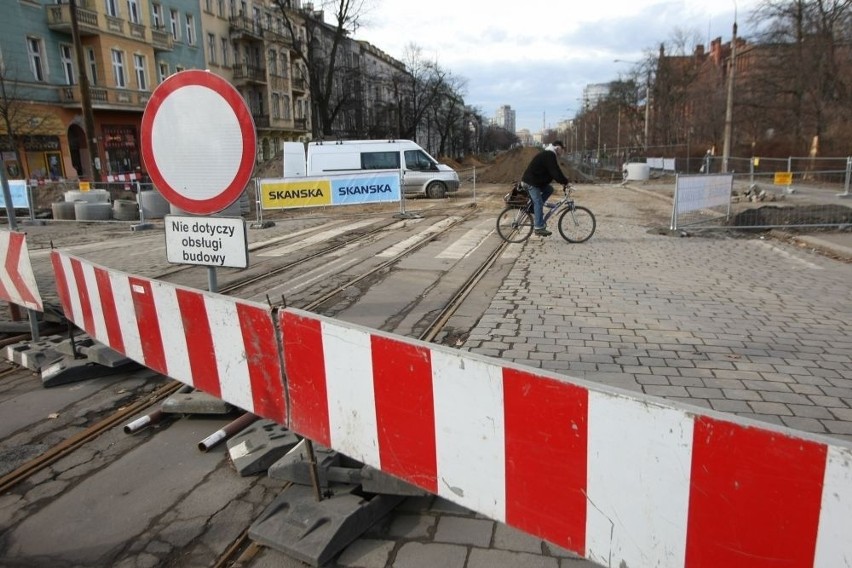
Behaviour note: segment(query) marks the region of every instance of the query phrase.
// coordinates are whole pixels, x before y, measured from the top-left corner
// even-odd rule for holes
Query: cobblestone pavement
[[[817,254],[810,250],[760,236],[737,238],[715,235],[680,238],[649,229],[665,219],[636,216],[639,210],[657,203],[659,216],[671,211],[672,206],[643,191],[608,187],[581,193],[578,201],[596,212],[599,226],[590,242],[570,246],[556,236],[528,241],[524,247],[512,271],[463,348],[584,379],[806,431],[852,440],[852,264]]]

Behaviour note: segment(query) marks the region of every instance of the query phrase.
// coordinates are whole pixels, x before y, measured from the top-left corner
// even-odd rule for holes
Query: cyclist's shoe
[[[534,233],[539,236],[549,236],[553,233],[545,228],[536,228],[535,230],[534,228]]]

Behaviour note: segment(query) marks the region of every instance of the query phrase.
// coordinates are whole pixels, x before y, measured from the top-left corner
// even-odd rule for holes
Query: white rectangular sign
[[[675,203],[676,213],[681,213],[720,206],[728,205],[731,199],[733,180],[733,174],[717,174],[715,175],[703,175],[681,176],[677,177],[675,193]]]
[[[165,229],[167,260],[171,263],[240,268],[246,268],[248,264],[247,234],[245,221],[241,218],[183,216],[167,215],[165,219]]]

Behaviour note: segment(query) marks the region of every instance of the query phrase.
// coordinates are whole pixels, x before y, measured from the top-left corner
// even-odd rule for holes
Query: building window
[[[277,93],[273,93],[272,98],[272,118],[276,119],[280,118],[281,113],[280,102],[280,95]]]
[[[142,91],[147,91],[148,89],[147,67],[146,62],[146,58],[144,55],[134,54],[134,65],[138,89]]]
[[[207,36],[208,58],[208,62],[212,64],[217,64],[216,53],[216,48],[215,35],[211,33],[208,33]]]
[[[98,79],[97,64],[95,50],[92,48],[86,48],[86,55],[88,66],[88,77],[90,85],[98,85]]]
[[[164,19],[163,14],[164,14],[162,5],[159,3],[152,3],[152,27],[159,30],[164,28]]]
[[[225,0],[219,0],[217,1],[218,9],[218,16],[223,18],[227,16],[226,15]]]
[[[43,53],[43,46],[41,38],[27,37],[28,55],[31,70],[36,81],[42,82],[46,81],[45,70],[45,63]]]
[[[212,13],[212,0],[204,0],[204,8],[207,13]]]
[[[77,84],[73,59],[73,50],[71,45],[61,44],[60,47],[60,57],[65,76],[66,84],[70,85]]]
[[[268,60],[267,62],[270,75],[274,76],[278,75],[277,54],[276,50],[269,50],[268,55]]]
[[[162,62],[158,64],[158,82],[161,83],[169,76],[169,67],[168,63]]]
[[[195,33],[194,18],[191,14],[186,14],[185,18],[186,36],[186,41],[188,45],[195,45]]]
[[[282,118],[289,120],[291,117],[291,111],[290,100],[289,96],[285,95],[283,97],[283,114]]]
[[[115,84],[119,88],[126,88],[126,81],[124,57],[124,53],[120,50],[112,49],[111,53]]]
[[[138,0],[127,0],[128,11],[130,23],[131,22],[135,24],[140,24],[140,16],[139,9]]]
[[[176,73],[181,72],[185,70],[185,67],[184,67],[180,65],[176,65],[175,71]]]
[[[112,17],[118,17],[119,13],[118,11],[117,0],[105,0],[105,5],[107,14]]]
[[[230,43],[228,38],[221,38],[222,62],[223,66],[228,67],[230,66],[231,59],[230,54]]]
[[[180,41],[179,24],[179,14],[177,10],[170,10],[170,25],[172,37],[176,41]]]

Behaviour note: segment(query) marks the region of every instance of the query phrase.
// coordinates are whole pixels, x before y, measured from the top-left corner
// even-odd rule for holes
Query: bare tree
[[[344,54],[346,42],[352,41],[348,35],[359,27],[361,15],[366,11],[367,0],[327,0],[320,3],[320,9],[316,11],[311,3],[307,9],[295,9],[291,0],[272,0],[280,12],[297,58],[304,66],[312,103],[312,121],[315,137],[334,136],[333,125],[341,112],[351,105],[357,94],[351,83],[357,75],[357,65]],[[327,8],[332,13],[333,24],[326,24],[323,17]],[[304,40],[300,31],[304,28]]]
[[[463,94],[465,86],[465,80],[446,74],[441,95],[432,106],[432,117],[438,133],[438,155],[453,155],[463,148],[464,125],[463,120],[465,113]]]
[[[762,26],[761,41],[761,57],[755,59],[756,66],[751,75],[751,80],[741,89],[744,101],[753,114],[758,114],[761,107],[768,108],[781,122],[766,124],[767,130],[788,131],[792,151],[807,152],[815,141],[822,142],[825,134],[833,135],[827,142],[838,151],[844,151],[852,140],[849,129],[837,126],[849,123],[852,118],[852,79],[849,68],[850,46],[852,39],[852,0],[766,0],[753,12],[752,21]]]
[[[418,131],[429,116],[429,112],[446,91],[445,85],[447,74],[435,61],[428,61],[423,57],[421,48],[414,44],[409,44],[405,50],[404,62],[408,72],[397,74],[394,79],[394,90],[398,107],[399,133],[400,138],[417,140]]]
[[[38,131],[45,123],[48,117],[43,113],[35,112],[33,105],[26,103],[34,98],[15,77],[14,73],[4,66],[0,65],[0,119],[4,131],[0,131],[0,135],[4,134],[12,147],[20,168],[24,163],[20,155],[20,148],[23,137],[30,135]]]

